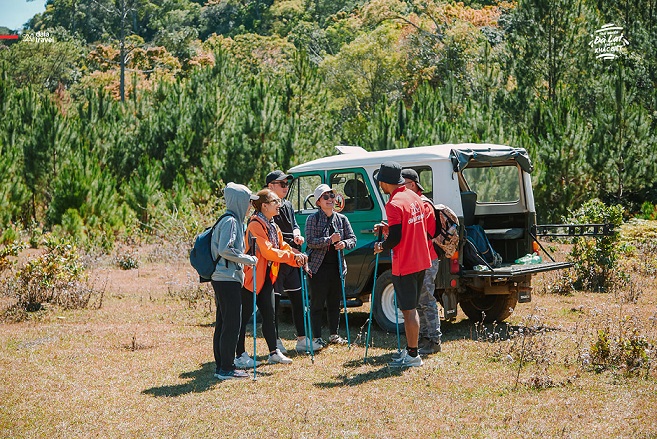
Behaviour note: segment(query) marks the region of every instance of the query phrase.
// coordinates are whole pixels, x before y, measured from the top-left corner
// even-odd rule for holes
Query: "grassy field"
[[[215,306],[207,294],[199,294],[186,262],[142,263],[139,269],[123,270],[101,263],[90,274],[106,284],[102,308],[66,311],[51,308],[22,323],[0,323],[0,438],[133,438],[276,437],[303,438],[384,437],[525,438],[533,437],[594,438],[602,437],[657,438],[657,376],[654,351],[657,338],[657,285],[654,253],[638,250],[625,260],[622,267],[632,279],[613,293],[576,292],[569,296],[549,293],[557,278],[550,274],[537,277],[532,303],[518,305],[509,322],[499,325],[475,326],[461,314],[455,323],[444,325],[444,352],[427,357],[423,367],[399,371],[386,367],[396,347],[396,335],[374,330],[369,364],[364,364],[362,340],[350,349],[334,346],[318,354],[313,364],[308,356],[292,354],[293,365],[260,365],[257,380],[220,382],[213,377],[212,338]],[[356,339],[367,318],[367,307],[349,313],[352,337]],[[294,331],[288,316],[281,328],[288,347],[293,347]],[[266,345],[258,337],[258,357],[266,359]],[[608,364],[595,364],[604,349],[608,349]]]

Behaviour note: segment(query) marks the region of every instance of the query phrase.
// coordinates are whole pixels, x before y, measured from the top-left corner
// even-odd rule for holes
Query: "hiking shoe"
[[[343,345],[348,344],[348,341],[344,339],[337,334],[331,334],[329,338],[328,343],[332,344],[336,344]]]
[[[441,342],[435,342],[429,339],[423,338],[418,347],[418,354],[426,355],[441,352]]]
[[[419,354],[417,357],[411,357],[406,350],[402,350],[400,357],[392,360],[389,364],[390,367],[418,367],[423,365],[423,362]]]
[[[243,352],[240,357],[235,358],[234,363],[234,364],[237,369],[247,369],[252,368],[254,367],[253,360],[246,352]],[[260,365],[261,363],[262,362],[256,360],[256,366]]]
[[[299,352],[306,353],[306,352],[310,352],[310,344],[309,342],[307,347],[307,340],[308,340],[305,336],[297,340],[296,347],[295,349]],[[316,352],[320,350],[324,347],[323,345],[316,342],[316,341],[312,340],[311,342],[313,351]]]
[[[288,364],[292,363],[292,360],[284,355],[278,348],[274,353],[269,355],[268,361],[270,364],[277,363],[284,364]]]
[[[279,337],[276,342],[277,346],[277,350],[278,348],[283,354],[287,354],[288,352],[284,346],[282,341]]]
[[[214,374],[214,377],[220,380],[241,379],[248,378],[249,376],[247,373],[241,370],[233,370],[231,371],[218,371],[218,372]]]

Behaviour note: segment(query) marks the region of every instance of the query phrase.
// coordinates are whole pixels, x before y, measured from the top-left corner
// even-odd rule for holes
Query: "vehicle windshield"
[[[477,203],[510,203],[517,202],[520,198],[520,172],[518,168],[514,166],[498,166],[496,167],[487,167],[469,168],[463,169],[462,174],[469,188],[473,191],[477,193]]]

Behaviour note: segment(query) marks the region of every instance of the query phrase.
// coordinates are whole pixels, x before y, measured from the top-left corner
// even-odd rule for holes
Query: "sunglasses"
[[[285,181],[275,181],[271,183],[274,184],[278,184],[282,187],[280,188],[287,188],[289,186],[289,182]]]
[[[336,197],[335,193],[331,192],[327,194],[326,193],[322,195],[322,199],[326,200],[333,199]]]
[[[274,200],[267,201],[266,204],[278,204],[278,205],[282,204],[282,200],[280,199],[272,199]]]

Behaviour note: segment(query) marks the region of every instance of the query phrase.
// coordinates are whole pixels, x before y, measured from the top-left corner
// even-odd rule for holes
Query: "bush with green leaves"
[[[619,228],[623,221],[624,208],[620,205],[608,206],[598,199],[594,199],[585,203],[578,209],[571,212],[566,222],[578,224],[610,224],[615,228],[611,236],[582,237],[576,238],[569,257],[574,263],[575,278],[573,284],[574,288],[578,290],[588,290],[598,292],[607,292],[613,285],[616,274],[617,276],[620,239]]]
[[[89,305],[92,298],[97,292],[89,285],[80,254],[74,245],[50,238],[46,243],[47,251],[40,256],[30,259],[11,276],[4,285],[1,292],[16,302],[10,309],[5,310],[5,316],[11,315],[15,321],[26,317],[27,313],[41,310],[45,304],[51,304],[59,306],[65,309],[76,309],[85,308]]]

